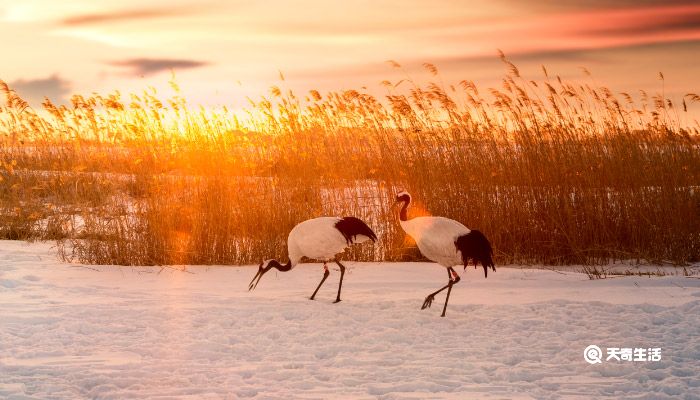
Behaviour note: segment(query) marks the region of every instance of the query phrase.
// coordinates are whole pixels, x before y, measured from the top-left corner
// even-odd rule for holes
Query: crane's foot
[[[340,300],[342,299],[337,299],[332,303],[334,304],[342,301]]]
[[[434,299],[434,295],[432,294],[426,297],[423,304],[421,308],[422,310],[427,308],[431,307],[432,303]]]

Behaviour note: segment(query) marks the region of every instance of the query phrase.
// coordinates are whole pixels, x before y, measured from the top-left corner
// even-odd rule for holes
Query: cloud
[[[60,24],[67,26],[75,26],[113,22],[128,21],[138,19],[148,19],[169,17],[189,14],[191,10],[187,9],[160,9],[152,8],[150,9],[140,9],[126,10],[102,13],[88,14],[74,16],[63,19]]]
[[[109,65],[119,67],[127,68],[131,70],[130,73],[136,76],[144,76],[151,75],[166,71],[180,69],[191,69],[209,65],[209,63],[201,61],[184,59],[164,59],[142,58],[136,58],[123,61],[113,61],[108,63]]]
[[[71,91],[71,85],[69,81],[63,79],[56,74],[47,78],[39,79],[31,79],[29,80],[21,79],[8,83],[9,87],[14,90],[22,98],[28,102],[33,106],[38,106],[44,101],[44,97],[49,98],[52,102],[59,103],[65,102]]]
[[[689,40],[687,41],[640,43],[610,47],[549,50],[535,51],[520,53],[506,53],[506,58],[517,66],[525,65],[546,66],[564,63],[590,67],[623,59],[629,60],[647,57],[649,53],[656,55],[665,53],[676,54],[694,54],[700,50],[700,40]],[[467,66],[492,67],[502,65],[494,50],[493,55],[459,56],[437,58],[430,61],[441,67],[452,69],[463,69]],[[408,60],[416,66],[420,66],[424,60]]]
[[[617,0],[613,2],[609,0],[560,0],[556,1],[546,0],[504,0],[504,3],[509,4],[513,6],[530,10],[547,11],[578,10],[592,10],[599,9],[648,7],[659,6],[684,5],[693,5],[697,0]]]
[[[660,33],[672,31],[696,31],[700,29],[700,8],[687,13],[665,16],[658,16],[652,20],[647,21],[629,26],[621,25],[593,31],[593,33],[604,35],[615,34],[637,35],[653,33]]]

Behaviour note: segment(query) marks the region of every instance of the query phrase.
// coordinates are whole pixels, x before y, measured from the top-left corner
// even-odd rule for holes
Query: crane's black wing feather
[[[335,228],[343,235],[349,245],[353,244],[357,235],[363,235],[369,238],[374,242],[377,242],[377,237],[370,227],[361,220],[354,217],[344,217],[335,224]]]
[[[465,269],[470,258],[472,259],[476,266],[476,262],[480,262],[484,268],[485,276],[487,278],[488,268],[496,270],[492,257],[493,252],[491,244],[483,234],[483,233],[477,230],[471,230],[470,232],[457,238],[454,245],[461,253]]]

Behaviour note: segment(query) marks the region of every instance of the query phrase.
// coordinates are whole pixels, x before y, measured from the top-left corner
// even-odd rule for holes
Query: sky
[[[342,1],[294,0],[198,0],[124,0],[120,1],[78,0],[59,2],[44,0],[0,1],[0,29],[1,45],[0,77],[24,97],[35,102],[46,96],[59,103],[72,93],[139,92],[151,85],[166,94],[172,70],[189,103],[236,106],[245,105],[245,97],[266,95],[273,84],[300,92],[314,89],[322,91],[366,88],[371,92],[382,94],[381,80],[398,81],[407,75],[422,84],[433,79],[421,66],[425,61],[437,65],[444,83],[455,83],[467,78],[482,86],[497,86],[506,70],[497,57],[500,48],[527,78],[542,78],[541,65],[564,78],[593,80],[618,92],[662,91],[658,71],[665,74],[664,90],[669,97],[700,92],[700,1],[627,0],[613,1],[591,0],[348,0]],[[395,60],[403,66],[403,71],[392,68],[386,61]],[[593,78],[584,77],[581,66],[592,72]]]

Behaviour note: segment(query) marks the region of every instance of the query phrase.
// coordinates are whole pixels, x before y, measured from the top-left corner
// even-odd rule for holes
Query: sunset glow
[[[700,5],[693,2],[644,1],[590,2],[571,0],[552,5],[542,1],[463,2],[446,0],[436,2],[400,1],[338,3],[309,0],[299,2],[271,1],[262,3],[211,1],[206,2],[180,1],[123,1],[117,5],[83,0],[60,5],[40,0],[0,5],[0,34],[8,39],[3,45],[6,57],[0,70],[0,77],[26,97],[36,100],[45,95],[59,102],[72,92],[138,91],[147,86],[166,87],[170,70],[174,70],[190,101],[205,104],[240,104],[245,97],[265,94],[271,85],[279,84],[279,70],[285,74],[287,88],[329,90],[366,86],[371,91],[380,92],[379,81],[403,77],[403,72],[392,70],[384,61],[397,60],[415,79],[427,78],[419,66],[424,62],[435,63],[445,81],[473,80],[483,85],[497,85],[503,70],[496,56],[498,48],[504,51],[526,75],[539,76],[541,63],[564,77],[581,77],[580,67],[588,67],[596,80],[621,91],[634,89],[659,90],[658,71],[665,72],[667,94],[683,95],[682,90],[698,86],[699,78],[692,72],[700,58]]]

